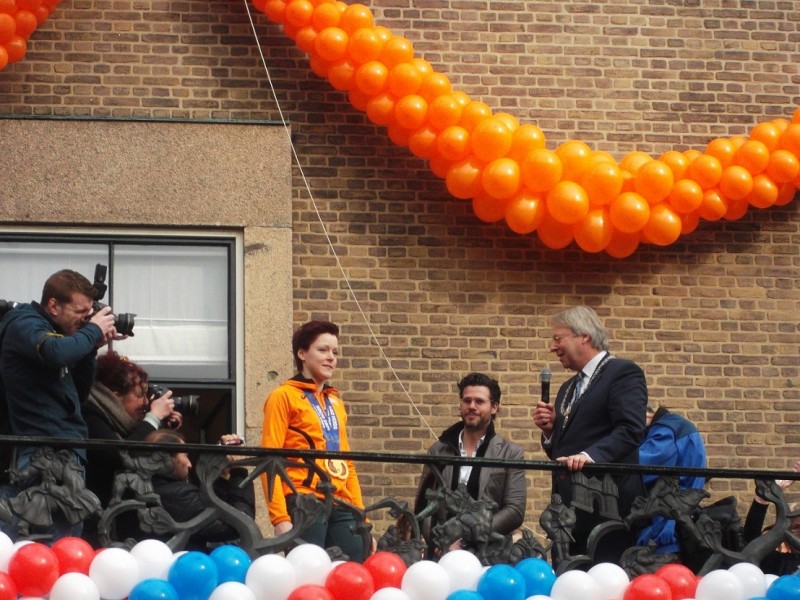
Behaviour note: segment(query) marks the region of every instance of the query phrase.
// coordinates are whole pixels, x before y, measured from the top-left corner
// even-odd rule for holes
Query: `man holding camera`
[[[49,277],[44,286],[40,303],[20,304],[8,312],[0,325],[0,374],[3,384],[9,432],[14,435],[72,439],[86,439],[87,427],[80,407],[92,385],[97,350],[110,341],[126,338],[117,334],[111,307],[104,307],[93,313],[96,291],[92,283],[82,275],[72,270],[62,270]],[[27,472],[35,447],[20,447],[12,471]],[[85,463],[86,454],[84,449],[73,449],[79,468]],[[30,482],[17,480],[18,487],[23,490]]]

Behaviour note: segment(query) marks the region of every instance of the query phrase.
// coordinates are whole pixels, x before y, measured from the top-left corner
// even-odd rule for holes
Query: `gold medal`
[[[337,459],[326,459],[324,464],[327,471],[333,478],[342,480],[347,479],[349,473],[349,469],[346,461]]]

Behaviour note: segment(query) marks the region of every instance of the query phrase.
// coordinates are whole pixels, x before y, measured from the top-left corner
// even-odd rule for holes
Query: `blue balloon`
[[[218,585],[228,582],[234,582],[245,583],[246,574],[252,562],[250,557],[244,550],[239,547],[231,545],[224,545],[216,548],[210,553],[210,557],[216,563],[219,578]]]
[[[476,591],[466,590],[458,590],[449,594],[446,598],[446,600],[484,600],[483,596]]]
[[[502,564],[490,567],[481,577],[478,582],[477,589],[478,593],[486,600],[525,600],[526,596],[526,592],[525,583],[520,572],[508,565]]]
[[[178,593],[175,589],[169,582],[159,579],[154,579],[145,579],[138,583],[131,591],[127,600],[180,600]]]
[[[526,594],[526,598],[531,596],[538,595],[549,596],[556,579],[555,571],[549,563],[543,559],[531,557],[523,560],[516,564],[514,568],[521,574],[525,584]]]
[[[766,597],[770,600],[796,600],[800,599],[800,577],[792,575],[786,575],[780,577],[773,582],[767,591]]]
[[[195,551],[185,553],[173,562],[168,574],[168,580],[178,593],[180,600],[207,600],[219,583],[218,569],[215,562],[206,554]]]

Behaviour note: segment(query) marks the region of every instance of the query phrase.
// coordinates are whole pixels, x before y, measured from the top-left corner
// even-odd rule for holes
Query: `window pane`
[[[113,279],[109,287],[112,294],[109,298],[116,313],[135,313],[134,337],[114,345],[116,349],[144,367],[153,378],[164,377],[194,379],[224,379],[230,377],[228,328],[229,294],[228,283],[229,259],[227,246],[142,245],[120,244],[114,246]]]

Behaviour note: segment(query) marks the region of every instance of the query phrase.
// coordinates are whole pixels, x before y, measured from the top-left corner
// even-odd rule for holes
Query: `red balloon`
[[[0,571],[0,600],[17,600],[18,596],[18,591],[16,585],[11,577],[6,573]]]
[[[662,579],[667,582],[672,592],[673,599],[694,598],[697,585],[697,580],[693,572],[686,566],[679,564],[666,564],[658,569],[655,574]]]
[[[313,584],[305,584],[294,589],[287,598],[287,600],[336,600],[330,591],[326,588],[322,586]]]
[[[644,574],[633,579],[625,590],[622,600],[672,600],[672,592],[667,582],[655,575],[651,574]]]
[[[327,576],[325,586],[333,595],[336,600],[369,600],[375,591],[375,584],[372,575],[366,567],[356,562],[346,562],[335,567]]]
[[[59,575],[59,565],[57,555],[47,546],[40,543],[32,543],[19,547],[8,563],[8,573],[15,583],[19,593],[24,596],[44,596],[48,594]]]
[[[66,573],[76,572],[88,575],[90,565],[95,556],[95,551],[91,545],[86,541],[77,537],[67,537],[57,540],[51,547],[59,562],[59,574],[62,575]]]
[[[382,551],[374,554],[368,558],[364,563],[364,567],[369,571],[373,578],[376,591],[386,587],[390,587],[401,588],[402,579],[407,567],[402,558],[395,553]]]

